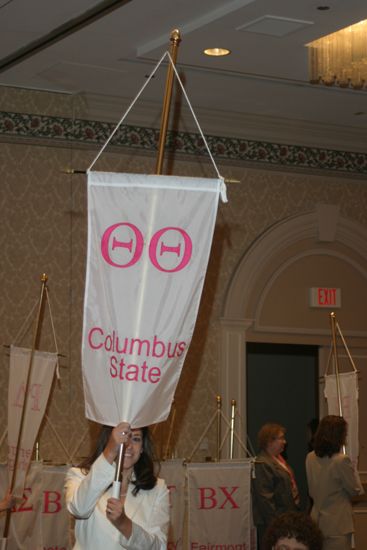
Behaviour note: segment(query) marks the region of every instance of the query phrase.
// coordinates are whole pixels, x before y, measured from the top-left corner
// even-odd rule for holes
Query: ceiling
[[[193,107],[203,127],[204,132],[248,138],[270,138],[285,142],[311,143],[367,151],[367,92],[340,88],[311,85],[308,81],[307,43],[324,35],[367,18],[366,0],[217,0],[31,0],[0,0],[0,85],[53,91],[81,95],[98,117],[117,120],[137,94],[169,45],[170,32],[176,27],[180,30],[182,38],[178,53],[177,67]],[[160,111],[164,89],[166,69],[163,64],[142,94],[126,123],[159,126]],[[208,57],[202,54],[205,47],[227,47],[232,54],[221,58]],[[184,128],[191,130],[194,124],[184,121]],[[176,97],[176,107],[181,106],[179,93]]]

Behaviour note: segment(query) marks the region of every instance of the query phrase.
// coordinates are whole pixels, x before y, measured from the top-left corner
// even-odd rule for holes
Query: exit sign
[[[332,287],[313,287],[309,289],[309,303],[310,307],[321,308],[341,308],[341,289]]]

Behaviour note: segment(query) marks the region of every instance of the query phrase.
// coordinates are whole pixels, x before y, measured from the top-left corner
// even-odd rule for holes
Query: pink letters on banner
[[[223,487],[218,487],[219,491],[212,487],[202,487],[198,488],[199,492],[199,496],[200,504],[199,509],[211,509],[215,508],[220,509],[225,509],[227,502],[233,510],[240,507],[234,499],[233,495],[239,487],[236,487],[232,487],[230,492],[229,489],[231,488]]]
[[[33,411],[40,411],[40,401],[42,393],[42,384],[34,383],[29,386],[28,395],[29,399],[31,399],[31,405],[30,409]],[[24,404],[25,390],[25,384],[21,383],[18,388],[16,395],[16,400],[12,404],[13,407],[23,408]]]
[[[180,271],[186,267],[190,260],[192,255],[192,240],[184,229],[176,227],[166,227],[157,231],[152,237],[149,244],[149,258],[152,264],[157,270],[169,273]],[[111,225],[107,228],[103,234],[101,241],[101,252],[104,259],[109,265],[119,268],[126,268],[131,267],[139,261],[142,255],[144,247],[144,237],[140,230],[133,224],[126,222],[122,222]],[[172,254],[176,256],[179,263],[175,266],[171,268],[164,267],[161,261],[161,257],[168,254]],[[173,232],[177,233],[179,237],[179,241],[176,246],[168,245],[164,240],[164,235],[168,232]],[[128,228],[128,235],[126,241],[119,240],[115,235],[116,231],[122,228]],[[127,261],[123,262],[121,256],[126,256],[126,254],[115,254],[111,258],[111,253],[119,249],[123,252],[128,252],[127,257]],[[119,256],[120,261],[118,264],[116,256]]]
[[[54,490],[43,490],[43,499],[42,514],[57,514],[62,512],[62,496],[60,491]],[[32,494],[32,489],[29,487],[24,489],[23,498],[16,507],[11,510],[14,512],[31,512],[34,510],[32,505],[28,505],[28,501]]]

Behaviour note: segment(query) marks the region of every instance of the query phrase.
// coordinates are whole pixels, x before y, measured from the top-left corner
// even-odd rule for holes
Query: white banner
[[[114,426],[121,421],[128,421],[134,428],[163,421],[168,417],[173,396],[193,333],[209,256],[217,209],[219,192],[224,184],[222,180],[94,172],[88,175],[88,248],[82,352],[83,377],[87,419]]]
[[[208,550],[215,548],[222,550],[251,550],[251,521],[250,484],[251,460],[242,462],[236,462],[208,464],[188,464],[187,468],[188,478],[189,506],[189,542],[188,547],[192,550]]]
[[[9,479],[12,479],[22,416],[23,413],[23,429],[19,443],[16,473],[13,485],[13,495],[22,497],[26,473],[31,460],[33,449],[45,411],[49,396],[57,361],[57,354],[38,351],[34,352],[28,388],[28,396],[25,400],[25,393],[31,357],[31,350],[11,346],[10,357],[8,403],[8,457]]]
[[[342,415],[348,424],[348,430],[346,452],[350,458],[354,466],[357,467],[359,452],[359,424],[358,401],[359,394],[358,387],[358,373],[354,372],[345,372],[339,374],[339,383],[342,411]],[[335,415],[340,415],[336,378],[336,374],[325,375],[325,388],[324,393],[327,400],[328,408],[328,414]]]
[[[160,476],[164,479],[169,490],[170,498],[170,524],[167,545],[167,550],[181,550],[185,549],[184,542],[185,497],[185,489],[186,468],[184,467],[182,459],[174,459],[162,462],[161,467]]]
[[[40,462],[32,462],[26,480],[23,496],[17,502],[12,512],[10,524],[10,531],[6,546],[7,550],[66,550],[70,548],[69,539],[69,532],[70,518],[65,505],[63,495],[63,489],[66,471],[69,466],[45,466]],[[6,465],[0,465],[0,495],[4,494],[8,485]],[[1,513],[0,518],[0,528],[3,533],[5,518],[5,513]]]

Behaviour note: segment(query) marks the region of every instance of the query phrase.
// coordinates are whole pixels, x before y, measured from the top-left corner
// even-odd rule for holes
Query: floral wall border
[[[331,149],[284,144],[280,144],[236,138],[213,136],[206,136],[207,141],[214,158],[219,160],[248,161],[255,163],[287,167],[323,170],[346,173],[361,174],[367,174],[367,154],[363,153],[345,152]],[[105,122],[38,115],[0,111],[0,135],[19,138],[31,138],[39,140],[52,140],[61,143],[79,143],[95,145],[102,145],[108,138],[114,128],[114,124]],[[112,146],[133,148],[148,151],[156,151],[159,133],[156,129],[125,125],[121,125],[111,141]],[[180,154],[208,156],[204,143],[200,135],[196,133],[169,132],[167,139],[167,150]]]

